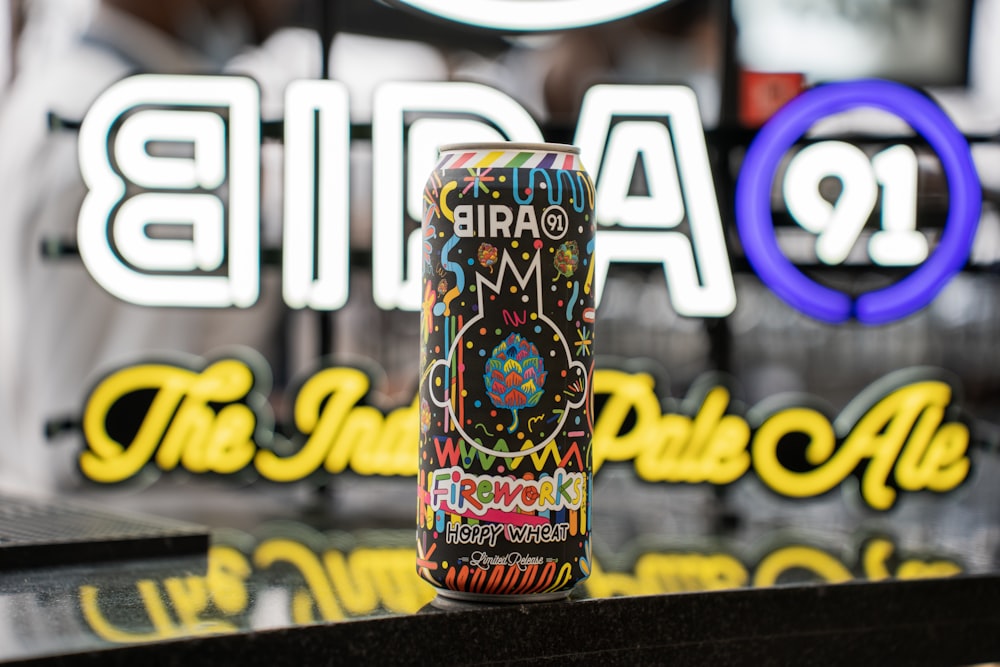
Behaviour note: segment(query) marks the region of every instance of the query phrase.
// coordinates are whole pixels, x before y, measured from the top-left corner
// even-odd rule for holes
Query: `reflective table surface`
[[[596,661],[606,664],[971,664],[1000,659],[1000,525],[995,463],[988,461],[972,483],[950,496],[912,497],[889,512],[874,512],[853,501],[849,489],[804,503],[777,497],[751,481],[724,489],[642,484],[624,470],[607,467],[595,481],[593,574],[565,602],[489,605],[442,601],[415,573],[412,481],[343,477],[323,488],[164,482],[142,489],[91,490],[77,495],[89,502],[197,523],[211,530],[211,544],[204,553],[13,569],[0,572],[0,662],[43,664],[328,664],[357,661],[373,664],[585,664]]]

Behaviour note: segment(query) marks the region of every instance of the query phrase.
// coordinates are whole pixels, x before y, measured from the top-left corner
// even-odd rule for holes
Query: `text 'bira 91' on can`
[[[566,596],[590,572],[592,469],[595,220],[593,182],[583,167],[576,146],[498,142],[443,146],[424,191],[421,341],[417,569],[444,597],[481,601],[549,600]]]

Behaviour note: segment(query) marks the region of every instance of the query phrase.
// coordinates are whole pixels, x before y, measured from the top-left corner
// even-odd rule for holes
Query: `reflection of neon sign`
[[[614,21],[665,3],[670,0],[618,0],[612,3],[605,0],[562,0],[558,2],[551,0],[463,0],[459,3],[452,0],[398,0],[398,2],[434,15],[458,22],[497,30],[522,31],[544,31],[569,29]]]
[[[951,576],[961,574],[964,569],[961,563],[927,554],[906,553],[891,539],[879,537],[863,541],[852,558],[845,559],[843,545],[830,549],[806,542],[783,544],[754,557],[752,562],[738,552],[726,550],[677,549],[655,550],[646,544],[631,566],[623,570],[606,570],[601,566],[603,554],[594,553],[591,576],[581,584],[589,596],[600,598],[617,596],[662,594],[752,587],[759,588],[804,581],[828,583],[838,583],[859,579],[874,581],[895,578],[900,580]]]
[[[408,531],[386,529],[357,533],[319,532],[302,522],[265,523],[248,535],[241,534],[240,547],[218,542],[209,549],[205,573],[166,577],[135,574],[135,580],[121,573],[108,580],[94,575],[79,587],[79,610],[86,627],[104,642],[130,644],[192,636],[250,631],[265,604],[272,625],[301,625],[369,617],[376,613],[415,614],[435,597],[435,589],[417,576],[413,563],[417,555]],[[911,580],[948,577],[966,573],[965,563],[932,550],[913,551],[889,535],[866,539],[858,533],[858,548],[801,538],[790,541],[787,531],[762,551],[727,543],[693,544],[687,539],[682,549],[672,543],[627,545],[616,553],[594,553],[591,576],[581,585],[589,598],[602,598],[765,587],[794,583],[837,583],[854,580]],[[112,600],[126,600],[133,614],[126,619],[108,613]],[[278,600],[252,594],[258,581],[265,581],[285,604],[273,604]]]
[[[969,256],[980,212],[981,190],[967,143],[944,112],[929,98],[905,86],[885,81],[869,80],[823,86],[802,95],[783,107],[760,131],[747,153],[736,189],[737,224],[747,257],[762,280],[783,300],[812,317],[831,322],[842,322],[852,317],[871,325],[897,320],[927,305],[962,266]],[[816,121],[839,112],[863,106],[884,110],[905,120],[937,153],[947,178],[949,190],[949,210],[943,234],[935,251],[913,272],[893,285],[854,297],[812,281],[785,257],[777,242],[771,217],[770,194],[780,161],[797,140],[804,135]],[[818,254],[821,259],[839,260],[846,256],[840,251],[853,242],[853,238],[837,239],[835,234],[849,226],[850,221],[837,225],[818,223],[810,230],[818,234]],[[909,239],[910,248],[902,248],[904,259],[913,259],[920,254],[919,242],[912,244],[914,236],[883,221],[883,232],[896,235],[890,240],[873,236],[873,257],[880,252],[894,264],[890,246]],[[826,174],[838,176],[858,161],[853,153],[819,144],[826,160]],[[802,212],[809,204],[793,197],[789,204],[796,218],[810,218]],[[859,204],[864,215],[855,214],[855,220],[867,216],[868,201]],[[857,180],[844,181],[846,191]],[[854,202],[855,189],[846,203]],[[887,199],[887,205],[895,207],[894,200]],[[899,160],[898,154],[885,159]],[[871,171],[866,158],[864,169]]]
[[[381,610],[401,614],[415,614],[434,597],[435,589],[418,577],[414,567],[415,551],[412,545],[401,546],[401,537],[385,531],[369,542],[358,543],[355,535],[345,533],[321,534],[302,524],[289,524],[279,527],[263,527],[262,533],[291,530],[294,537],[278,534],[252,543],[252,552],[246,553],[228,544],[215,544],[209,549],[206,573],[166,577],[145,577],[108,583],[98,577],[79,587],[80,612],[87,627],[101,640],[118,644],[133,644],[189,636],[198,636],[253,630],[249,622],[256,606],[265,602],[252,595],[251,581],[275,568],[298,575],[271,580],[271,585],[286,592],[287,607],[273,606],[268,608],[283,624],[310,624],[320,620],[335,621],[368,616]],[[117,614],[108,614],[108,598],[125,599],[136,612],[126,621]]]

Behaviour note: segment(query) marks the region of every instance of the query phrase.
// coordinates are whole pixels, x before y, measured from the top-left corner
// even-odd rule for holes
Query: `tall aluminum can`
[[[424,191],[418,507],[417,570],[447,598],[488,601],[550,600],[566,596],[590,572],[592,469],[595,220],[593,183],[581,163],[578,148],[561,144],[496,142],[444,145]]]

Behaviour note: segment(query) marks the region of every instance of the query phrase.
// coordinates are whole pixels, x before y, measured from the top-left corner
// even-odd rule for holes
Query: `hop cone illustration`
[[[518,426],[518,409],[535,407],[542,394],[547,373],[536,346],[516,333],[510,333],[506,339],[494,348],[485,366],[484,381],[489,397],[495,407],[512,410],[513,422],[507,430],[512,433]]]

